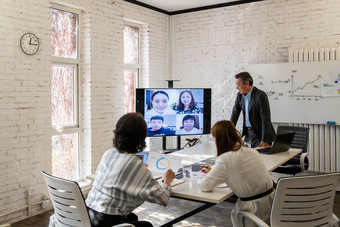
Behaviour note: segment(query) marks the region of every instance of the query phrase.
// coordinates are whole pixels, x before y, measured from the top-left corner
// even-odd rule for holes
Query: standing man
[[[243,114],[243,127],[242,136],[245,136],[245,142],[251,143],[251,147],[270,147],[276,135],[274,128],[271,121],[270,108],[268,98],[265,92],[253,86],[253,79],[248,72],[242,72],[235,75],[236,82],[236,86],[239,92],[237,95],[234,106],[232,112],[230,119],[236,126],[241,110]]]

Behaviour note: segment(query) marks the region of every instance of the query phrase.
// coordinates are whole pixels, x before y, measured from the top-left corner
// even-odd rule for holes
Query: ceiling
[[[242,4],[252,2],[263,1],[261,0],[125,0],[125,1],[136,4],[142,6],[164,13],[171,15],[190,12],[208,9]]]

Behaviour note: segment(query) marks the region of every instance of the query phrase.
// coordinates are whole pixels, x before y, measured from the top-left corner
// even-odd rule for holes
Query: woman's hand
[[[164,177],[164,183],[170,186],[172,181],[175,177],[175,173],[170,169],[169,169],[165,172]]]
[[[205,173],[209,173],[211,170],[211,166],[207,164],[205,164],[200,167],[201,168],[201,172]]]

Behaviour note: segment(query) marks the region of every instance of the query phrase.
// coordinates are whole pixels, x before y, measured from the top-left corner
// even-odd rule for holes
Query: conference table
[[[177,185],[172,188],[172,197],[190,200],[203,203],[203,205],[193,210],[186,214],[184,214],[177,218],[161,226],[170,226],[206,209],[219,203],[234,195],[234,194],[229,187],[217,187],[211,192],[201,192],[198,184],[198,180],[189,180],[182,184]],[[168,155],[174,155],[182,157],[182,165],[191,165],[204,160],[210,159],[216,157],[216,147],[213,141],[203,142],[205,143],[195,145],[195,146],[174,152]],[[276,168],[292,158],[301,152],[301,149],[294,149],[290,148],[289,151],[272,154],[260,154],[266,166],[268,171],[270,172]]]
[[[222,202],[234,194],[227,185],[217,187],[211,192],[201,192],[198,183],[198,179],[191,179],[193,180],[188,180],[183,183],[176,185],[172,187],[172,197],[203,203],[203,205],[166,223],[161,226],[172,226],[172,225],[181,221],[206,209],[217,204]],[[216,158],[216,154],[217,154],[215,145],[213,141],[209,141],[203,143],[168,154],[169,155],[174,155],[182,158],[182,166],[195,164],[207,160]],[[301,149],[292,149],[292,148],[287,151],[274,154],[260,154],[266,166],[268,171],[270,172],[276,168],[292,158],[301,152]],[[95,176],[96,175],[92,175],[87,177],[89,179],[93,181]]]

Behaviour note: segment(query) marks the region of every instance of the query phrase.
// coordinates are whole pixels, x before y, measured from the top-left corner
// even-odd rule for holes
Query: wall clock
[[[20,41],[20,45],[23,52],[28,55],[34,55],[39,49],[39,41],[37,37],[37,36],[32,33],[27,33],[23,34]]]

